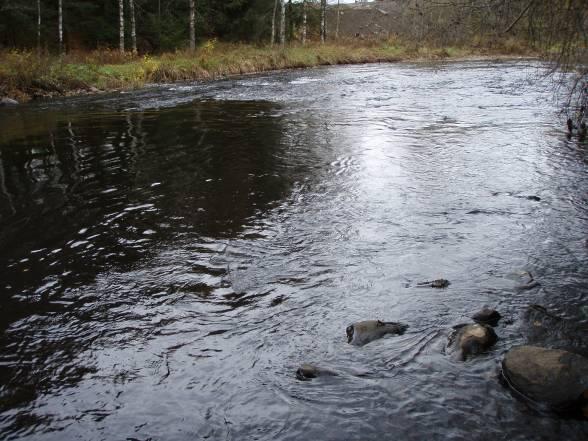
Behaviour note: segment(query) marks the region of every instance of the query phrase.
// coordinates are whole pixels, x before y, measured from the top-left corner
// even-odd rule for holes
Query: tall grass
[[[513,43],[498,47],[441,48],[430,45],[403,42],[395,39],[384,41],[339,40],[336,44],[310,44],[306,46],[292,45],[282,49],[241,44],[219,43],[214,40],[207,41],[195,51],[178,51],[157,56],[135,56],[114,50],[103,50],[87,52],[73,52],[62,57],[54,56],[39,57],[32,52],[14,51],[0,52],[0,96],[10,96],[23,100],[33,97],[63,95],[97,89],[104,90],[128,89],[140,87],[148,83],[156,83],[213,79],[226,76],[292,68],[300,68],[324,65],[394,61],[419,58],[432,59],[492,53],[523,54],[528,53],[527,49]]]

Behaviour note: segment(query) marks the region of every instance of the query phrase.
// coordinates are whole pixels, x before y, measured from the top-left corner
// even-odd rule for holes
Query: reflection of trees
[[[197,233],[214,236],[231,234],[239,230],[249,217],[283,195],[288,186],[278,163],[278,153],[280,130],[279,119],[259,116],[272,109],[269,103],[205,102],[162,111],[108,115],[95,119],[61,122],[47,138],[36,135],[5,146],[1,151],[0,188],[2,192],[0,247],[5,251],[0,257],[4,261],[27,257],[31,250],[60,248],[73,237],[77,231],[90,225],[99,230],[101,217],[116,211],[124,212],[126,206],[156,199],[157,214],[126,214],[98,239],[100,246],[109,249],[116,246],[117,235],[133,229],[150,227],[156,220],[180,216]],[[87,267],[89,263],[73,252],[50,271],[35,268],[34,276],[41,277],[65,264]],[[95,256],[91,263],[100,263],[100,256]],[[158,187],[150,187],[153,182],[163,183]]]
[[[89,341],[82,337],[79,342],[69,337],[77,332],[65,332],[66,327],[93,328],[92,318],[83,319],[83,304],[68,303],[79,296],[76,288],[90,282],[109,266],[133,264],[152,250],[141,232],[154,229],[159,243],[172,241],[179,232],[218,238],[234,235],[248,223],[250,218],[284,197],[291,183],[282,162],[281,119],[269,116],[273,104],[262,102],[202,102],[159,111],[103,115],[95,118],[73,118],[57,122],[49,134],[15,137],[8,143],[0,144],[0,268],[5,297],[0,298],[1,359],[14,361],[3,364],[0,374],[4,387],[0,396],[10,409],[25,403],[47,388],[75,384],[89,368],[77,359]],[[53,334],[56,323],[64,327],[62,336],[49,341],[36,332],[10,332],[10,325],[24,316],[33,321],[27,326]],[[22,348],[17,357],[12,351],[17,343]],[[150,204],[150,209],[124,210]],[[47,372],[37,381],[37,374],[42,368]],[[169,224],[167,230],[157,227],[163,223]],[[54,302],[66,298],[66,303]]]

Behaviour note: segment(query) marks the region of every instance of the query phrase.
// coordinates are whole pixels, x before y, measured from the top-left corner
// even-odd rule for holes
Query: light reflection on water
[[[496,379],[503,351],[525,340],[523,313],[528,303],[541,303],[575,321],[586,320],[577,306],[586,302],[587,179],[585,147],[565,139],[549,89],[528,81],[537,66],[520,63],[469,63],[441,65],[366,65],[264,75],[201,85],[153,88],[130,94],[77,99],[0,112],[0,270],[1,274],[0,429],[4,437],[15,439],[298,439],[369,440],[388,436],[400,439],[581,439],[588,434],[585,423],[539,415],[517,400]],[[498,327],[499,342],[491,352],[462,364],[443,354],[447,332],[485,304],[497,308],[505,317]],[[345,344],[345,326],[353,321],[372,317],[409,323],[408,333],[357,348]],[[340,371],[343,375],[301,383],[293,375],[301,362],[314,362]],[[542,285],[533,291],[517,292],[517,271],[530,270]],[[440,277],[453,283],[443,291],[413,288],[416,282]]]

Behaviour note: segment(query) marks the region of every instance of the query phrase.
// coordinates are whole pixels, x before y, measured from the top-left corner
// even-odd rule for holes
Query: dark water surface
[[[538,66],[523,62],[472,62],[441,65],[403,64],[339,67],[265,75],[200,85],[157,87],[135,92],[0,110],[0,438],[35,440],[251,440],[521,440],[588,439],[588,423],[537,413],[512,395],[497,379],[500,359],[507,349],[526,340],[521,318],[528,303],[540,303],[573,321],[586,321],[588,275],[588,186],[587,147],[566,139],[549,83],[532,81]],[[496,329],[500,339],[493,351],[464,363],[444,354],[447,332],[485,304],[497,308],[505,317]],[[401,321],[411,325],[405,336],[385,338],[360,348],[346,344],[345,327],[352,321],[376,318]],[[303,382],[294,379],[297,365],[309,361],[340,371],[343,375]],[[531,271],[542,286],[528,291],[517,291],[521,271]],[[414,288],[416,282],[443,277],[453,282],[446,290]]]

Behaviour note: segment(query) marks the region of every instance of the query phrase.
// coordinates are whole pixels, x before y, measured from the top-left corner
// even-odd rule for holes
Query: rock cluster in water
[[[548,338],[546,331],[558,330],[557,337],[561,338],[560,332],[567,333],[566,340],[572,346],[571,350],[549,348],[531,345],[515,347],[507,352],[502,362],[502,376],[505,381],[517,394],[533,403],[544,405],[555,411],[573,412],[588,419],[588,358],[573,351],[578,346],[572,334],[577,335],[577,326],[551,313],[539,305],[531,305],[527,311],[527,320],[532,324],[528,334],[531,339],[538,336],[544,344],[558,345],[558,342]],[[491,308],[485,307],[472,316],[474,323],[468,323],[456,326],[449,338],[448,347],[449,352],[456,354],[458,359],[464,361],[471,357],[487,351],[497,342],[498,337],[493,328],[501,320],[501,313]],[[346,328],[347,342],[358,347],[388,335],[402,335],[409,325],[396,322],[386,322],[379,320],[367,320],[351,324]],[[309,364],[302,364],[296,372],[296,377],[300,380],[307,380],[321,376],[337,376],[336,371]],[[445,278],[432,281],[419,283],[417,287],[444,288],[450,284]],[[539,285],[530,273],[524,272],[530,278],[522,288],[528,289]]]

